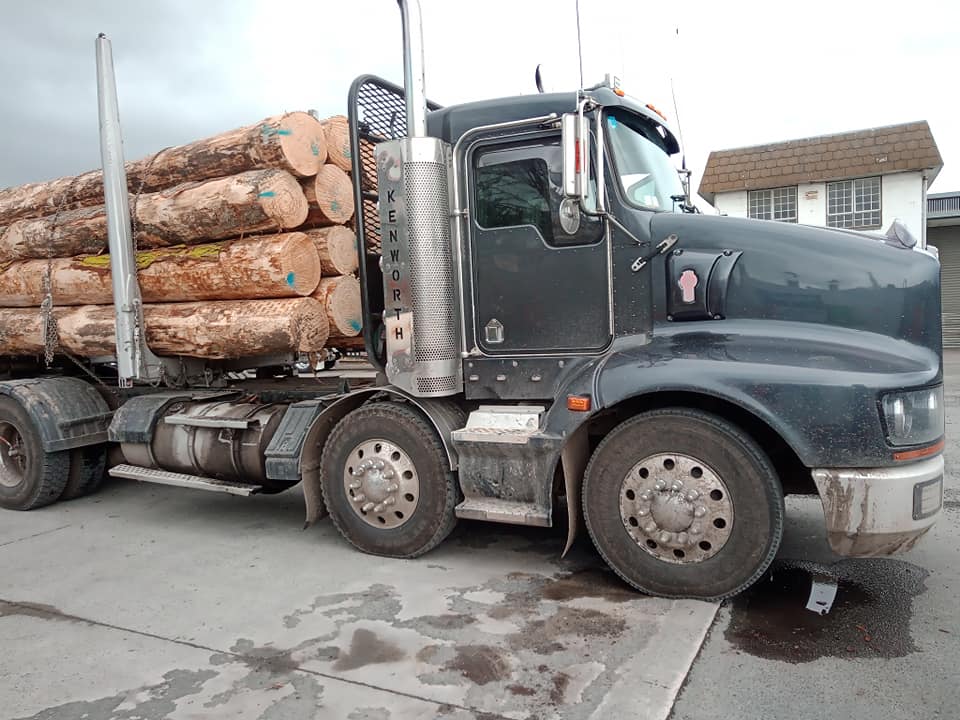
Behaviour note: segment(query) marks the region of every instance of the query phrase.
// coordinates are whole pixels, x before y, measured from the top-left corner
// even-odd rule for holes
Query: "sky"
[[[50,0],[28,3],[0,0],[0,187],[79,173],[99,165],[94,39],[102,31],[112,40],[126,157],[133,159],[289,110],[315,109],[323,116],[344,113],[349,84],[358,74],[371,73],[402,82],[400,15],[393,0],[202,0]],[[663,110],[676,130],[678,117],[695,189],[709,151],[927,119],[945,163],[930,192],[960,191],[960,96],[955,83],[960,61],[960,3],[918,0],[906,4],[880,0],[806,0],[799,2],[580,0],[584,83],[594,85],[609,71],[619,76],[626,92]],[[572,90],[579,86],[575,0],[422,0],[427,94],[441,105],[534,92],[534,68],[542,63],[546,90]]]

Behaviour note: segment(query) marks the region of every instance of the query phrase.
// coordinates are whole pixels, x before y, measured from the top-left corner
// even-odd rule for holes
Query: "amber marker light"
[[[652,104],[646,104],[646,108],[657,114],[659,116],[666,122],[666,116],[658,109]]]
[[[588,395],[569,395],[567,398],[567,406],[568,410],[578,412],[586,412],[591,410],[591,397]]]
[[[934,455],[942,451],[945,446],[945,440],[943,439],[927,447],[918,449],[893,453],[893,459],[896,461],[902,461],[913,460]]]

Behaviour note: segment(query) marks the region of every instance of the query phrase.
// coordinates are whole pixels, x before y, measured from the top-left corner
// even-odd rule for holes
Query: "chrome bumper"
[[[829,543],[834,552],[842,555],[868,557],[890,555],[907,551],[934,524],[942,509],[944,461],[941,455],[936,457],[895,467],[859,469],[813,469],[812,475],[823,504]]]

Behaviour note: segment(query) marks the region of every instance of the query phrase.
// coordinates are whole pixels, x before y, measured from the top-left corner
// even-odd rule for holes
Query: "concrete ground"
[[[822,518],[817,500],[791,499],[786,539],[771,574],[751,591],[726,605],[646,598],[633,593],[608,572],[585,538],[561,561],[562,531],[461,522],[452,538],[419,561],[394,561],[361,555],[344,544],[327,520],[302,532],[302,504],[296,491],[270,497],[245,498],[115,481],[95,496],[26,514],[0,512],[0,718],[67,720],[186,718],[319,718],[389,720],[404,718],[656,718],[660,719],[957,718],[960,639],[956,594],[960,545],[960,409],[960,353],[947,356],[948,426],[946,510],[932,533],[911,552],[895,560],[843,560],[832,556],[822,539]],[[838,592],[830,613],[822,617],[804,609],[813,580],[837,582]]]

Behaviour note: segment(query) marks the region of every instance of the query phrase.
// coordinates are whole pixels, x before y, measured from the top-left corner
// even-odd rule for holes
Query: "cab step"
[[[125,464],[121,464],[109,469],[109,476],[158,484],[197,489],[243,496],[257,494],[262,490],[262,486],[214,479],[205,477]]]
[[[484,497],[474,497],[466,499],[455,508],[455,513],[458,518],[491,521],[512,524],[547,527],[551,524],[550,516],[538,504]]]
[[[527,444],[532,436],[539,432],[541,415],[546,411],[544,406],[524,405],[500,406],[483,405],[471,412],[464,428],[453,431],[452,438],[456,442]]]

